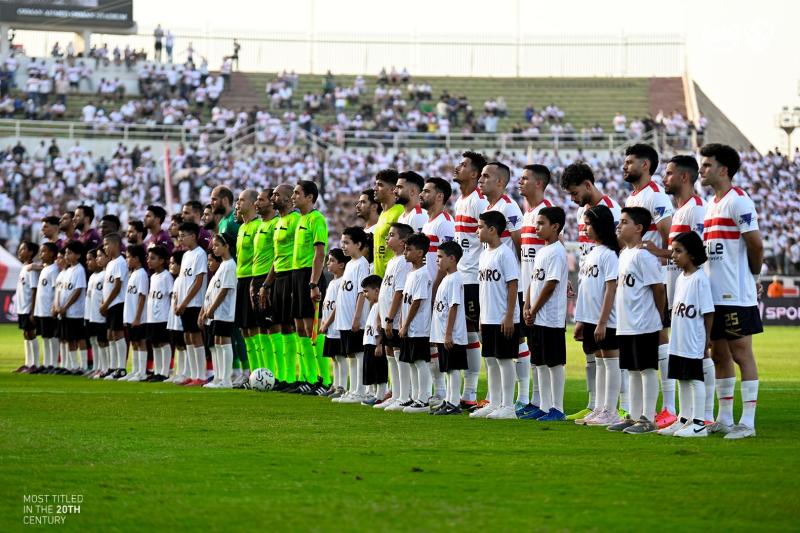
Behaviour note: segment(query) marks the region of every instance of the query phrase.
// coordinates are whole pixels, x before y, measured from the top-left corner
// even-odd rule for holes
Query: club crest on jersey
[[[752,222],[752,213],[746,213],[741,215],[739,219],[739,223],[742,225],[750,225]]]
[[[660,217],[664,215],[665,211],[665,207],[661,206],[663,207],[656,207],[655,210],[656,214]]]

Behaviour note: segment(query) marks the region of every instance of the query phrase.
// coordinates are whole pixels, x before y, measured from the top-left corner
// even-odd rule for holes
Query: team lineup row
[[[452,192],[449,180],[387,169],[377,173],[374,189],[363,193],[356,207],[366,226],[345,229],[339,249],[329,250],[326,218],[314,208],[319,193],[313,181],[263,191],[243,190],[232,211],[233,193],[221,186],[215,190],[229,209],[208,251],[199,245],[202,229],[192,221],[181,224],[173,254],[154,237],[148,248],[134,243],[122,258],[119,234],[104,232],[103,245],[88,252],[80,241],[70,241],[61,252],[54,243],[44,243],[36,265],[37,245],[22,243],[19,253],[25,267],[18,286],[17,305],[26,339],[26,369],[56,367],[60,350],[62,367],[86,366],[86,339],[94,355],[94,378],[161,381],[226,388],[234,385],[234,359],[253,369],[271,369],[278,390],[328,396],[341,403],[363,403],[391,411],[447,415],[469,410],[471,417],[565,420],[636,434],[656,431],[681,436],[702,436],[715,431],[736,439],[755,435],[754,417],[758,383],[750,335],[760,332],[755,277],[762,255],[757,215],[748,194],[730,183],[740,164],[736,151],[724,145],[705,145],[700,166],[692,156],[676,156],[665,167],[663,188],[651,179],[660,162],[653,147],[639,144],[627,148],[623,172],[633,190],[623,209],[596,188],[591,168],[579,162],[566,168],[560,184],[579,206],[580,282],[575,295],[567,279],[567,251],[560,239],[566,213],[544,199],[551,176],[546,166],[525,166],[518,191],[528,204],[525,212],[505,193],[511,177],[507,166],[467,151],[453,176],[460,190],[453,217],[445,210]],[[563,411],[567,298],[575,298],[575,334],[587,355],[588,408],[567,417]],[[742,371],[743,414],[737,425],[732,418],[736,362]],[[475,397],[482,358],[486,363],[488,394],[484,401]],[[697,177],[715,193],[707,204],[698,194]],[[147,214],[160,226],[166,216],[162,207],[150,206]],[[38,365],[36,333],[44,338],[44,365]],[[126,375],[127,336],[133,346],[132,373]],[[210,351],[214,378],[206,383],[206,348]],[[680,413],[675,408],[675,381],[681,389]],[[153,353],[153,375],[147,376],[148,349]],[[663,408],[656,414],[660,373]],[[713,421],[715,389],[720,405]],[[169,378],[174,347],[176,372]]]

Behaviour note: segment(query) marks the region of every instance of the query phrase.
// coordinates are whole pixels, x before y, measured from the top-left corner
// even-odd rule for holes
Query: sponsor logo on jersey
[[[665,211],[665,207],[661,206],[663,207],[656,207],[655,209],[656,215],[660,217],[664,215]]]
[[[498,281],[502,278],[500,271],[496,269],[487,268],[479,270],[478,277],[478,281]]]
[[[752,213],[745,213],[740,216],[739,220],[739,224],[742,225],[750,225],[752,222]]]
[[[699,313],[696,307],[693,304],[687,305],[682,302],[676,302],[674,305],[674,310],[673,312],[675,316],[692,319],[697,317]]]

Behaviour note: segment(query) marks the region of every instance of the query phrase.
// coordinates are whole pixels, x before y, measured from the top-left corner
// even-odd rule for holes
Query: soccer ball
[[[271,370],[264,368],[259,368],[251,372],[249,380],[250,387],[254,390],[263,392],[272,390],[275,384],[275,378]]]

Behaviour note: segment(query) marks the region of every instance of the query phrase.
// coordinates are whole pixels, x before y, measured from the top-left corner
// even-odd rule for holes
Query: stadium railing
[[[199,138],[199,133],[193,133],[191,129],[180,125],[169,126],[165,125],[125,124],[112,127],[110,124],[100,129],[96,125],[78,122],[27,120],[0,120],[0,138],[19,137],[52,137],[74,139],[91,138],[129,140],[158,140],[184,142],[195,140]],[[223,132],[209,131],[209,140],[213,141],[224,138]]]

